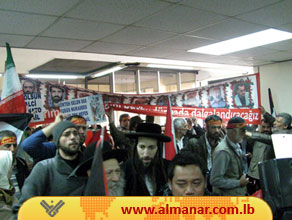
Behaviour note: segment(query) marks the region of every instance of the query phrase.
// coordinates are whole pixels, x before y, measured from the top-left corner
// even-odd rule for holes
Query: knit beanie
[[[59,140],[64,131],[68,128],[71,128],[72,127],[77,129],[76,125],[70,121],[63,121],[59,123],[58,123],[56,127],[54,128],[52,133],[53,135],[53,141],[54,143],[58,148],[59,144]]]

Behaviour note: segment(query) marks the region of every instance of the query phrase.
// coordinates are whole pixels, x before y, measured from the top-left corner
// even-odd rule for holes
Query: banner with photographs
[[[37,117],[33,124],[48,123],[52,122],[60,110],[58,105],[62,101],[100,94],[102,95],[105,110],[111,106],[116,110],[156,116],[166,116],[168,96],[170,98],[174,117],[196,117],[200,119],[204,119],[209,115],[214,114],[219,116],[226,121],[235,116],[239,116],[243,118],[250,124],[260,124],[261,119],[260,104],[260,99],[259,88],[260,90],[259,74],[254,74],[236,78],[204,87],[168,93],[152,94],[129,94],[107,93],[46,82],[43,82],[24,77],[20,77],[23,87],[23,91],[30,100],[36,97],[38,105],[37,109],[29,110],[35,114],[43,115],[44,120],[41,122],[41,116]],[[28,105],[28,109],[34,107]],[[42,103],[40,108],[39,103]]]

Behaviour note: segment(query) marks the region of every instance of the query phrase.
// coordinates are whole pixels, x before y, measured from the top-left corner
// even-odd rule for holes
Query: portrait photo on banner
[[[218,86],[211,87],[209,88],[208,93],[209,94],[208,96],[209,106],[212,108],[225,108],[227,107],[226,102],[226,95],[225,90],[223,85],[216,85]]]
[[[233,107],[242,108],[251,107],[255,104],[254,103],[251,96],[251,84],[250,80],[246,80],[240,79],[242,80],[231,82],[232,86],[233,98]]]

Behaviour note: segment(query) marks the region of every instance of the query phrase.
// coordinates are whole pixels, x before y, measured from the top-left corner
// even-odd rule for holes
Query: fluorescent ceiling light
[[[84,78],[84,76],[76,75],[62,75],[46,74],[28,74],[24,76],[32,78],[48,79],[71,79]]]
[[[177,66],[171,65],[155,64],[148,64],[145,66],[152,68],[159,68],[172,69],[187,70],[195,70],[195,68],[188,66]]]
[[[263,31],[262,31],[235,38],[217,43],[189,50],[187,51],[189,52],[200,53],[214,55],[221,55],[230,53],[243,50],[260,46],[277,42],[287,40],[292,38],[292,33],[278,30],[274,29],[268,29]]]
[[[114,72],[118,71],[126,67],[127,66],[115,66],[113,67],[108,69],[102,70],[98,72],[96,72],[93,76],[93,78],[100,77],[108,74]]]

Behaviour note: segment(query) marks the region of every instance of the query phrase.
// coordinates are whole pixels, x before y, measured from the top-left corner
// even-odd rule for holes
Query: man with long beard
[[[249,180],[244,173],[245,168],[243,159],[244,155],[241,148],[241,144],[245,136],[245,131],[247,127],[245,120],[240,117],[233,117],[228,121],[227,128],[227,133],[226,137],[222,140],[216,148],[214,152],[213,161],[213,165],[211,173],[210,181],[213,188],[213,192],[218,194],[222,196],[245,196],[247,192],[246,186],[249,182]]]
[[[125,192],[126,196],[153,196],[162,195],[163,191],[163,187],[167,184],[167,174],[166,176],[167,167],[166,161],[162,159],[162,146],[163,142],[167,142],[171,141],[171,138],[167,136],[161,134],[161,128],[158,124],[148,123],[139,124],[135,133],[129,133],[125,135],[136,140],[136,144],[134,148],[133,157],[131,160],[128,160],[125,165],[125,173],[126,187]]]
[[[119,149],[112,149],[111,144],[105,141],[102,148],[103,165],[106,176],[109,196],[125,196],[124,192],[125,184],[124,174],[119,165],[127,159],[127,150]],[[85,149],[80,167],[79,172],[87,172],[88,176],[90,176],[91,172],[90,168],[92,163],[96,147],[96,142],[91,144]]]

